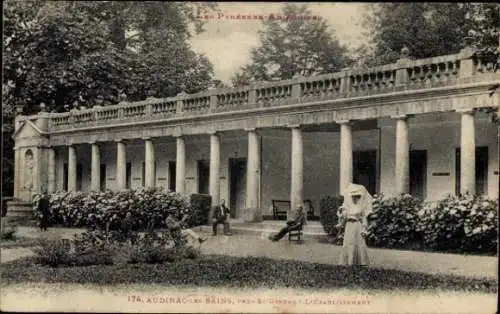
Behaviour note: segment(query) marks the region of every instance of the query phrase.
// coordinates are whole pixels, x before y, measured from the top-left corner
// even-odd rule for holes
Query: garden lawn
[[[444,275],[433,275],[375,268],[360,269],[356,275],[347,267],[295,261],[280,261],[259,257],[233,257],[214,255],[208,255],[191,260],[187,259],[163,264],[122,264],[76,267],[63,267],[53,268],[36,264],[33,256],[2,264],[2,285],[7,285],[24,282],[83,284],[112,285],[127,284],[158,284],[168,286],[187,286],[265,288],[286,288],[327,289],[338,288],[372,290],[422,290],[429,289],[442,291],[446,290],[488,293],[497,293],[496,279],[476,279]]]
[[[1,240],[0,243],[0,247],[3,248],[8,248],[27,247],[32,247],[38,245],[39,241],[40,240],[32,238],[24,237],[16,237],[12,240]]]

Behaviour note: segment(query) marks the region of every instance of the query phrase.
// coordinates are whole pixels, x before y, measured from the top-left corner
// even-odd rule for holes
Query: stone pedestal
[[[2,217],[2,221],[4,230],[7,230],[21,226],[29,226],[33,227],[38,226],[38,220],[33,209],[33,206],[31,202],[28,202],[16,200],[12,200],[7,203],[7,212],[6,217]]]

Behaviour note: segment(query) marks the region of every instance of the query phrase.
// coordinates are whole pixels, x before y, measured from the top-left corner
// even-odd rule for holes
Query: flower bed
[[[498,216],[498,201],[486,199],[482,197],[467,195],[458,197],[450,196],[435,204],[423,202],[419,199],[407,194],[396,197],[387,198],[382,195],[374,195],[373,212],[368,218],[368,226],[366,240],[368,245],[377,247],[411,249],[453,252],[466,252],[494,254],[497,250]],[[343,229],[333,228],[336,232],[328,233],[336,236],[333,242],[337,244],[342,244]],[[325,223],[326,219],[322,219],[323,225],[326,229]]]
[[[197,208],[193,208],[178,194],[171,192],[166,192],[160,189],[139,189],[119,192],[106,191],[85,193],[81,192],[60,192],[50,195],[50,208],[51,214],[50,221],[51,225],[58,225],[66,227],[84,227],[92,229],[105,229],[107,225],[112,229],[118,229],[127,214],[131,213],[131,230],[144,230],[149,227],[156,228],[165,227],[165,218],[170,215],[180,220],[185,213],[195,217],[204,215],[197,212]],[[40,218],[41,214],[37,211],[38,201],[41,195],[35,195],[34,200],[34,208],[36,215]],[[191,226],[199,224],[201,219],[190,219]]]

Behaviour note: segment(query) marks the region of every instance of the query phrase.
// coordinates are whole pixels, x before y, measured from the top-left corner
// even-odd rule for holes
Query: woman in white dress
[[[369,263],[367,248],[364,238],[367,227],[367,217],[372,211],[372,197],[368,192],[364,186],[351,183],[344,194],[344,202],[340,209],[341,211],[339,226],[345,226],[343,245],[340,260],[340,265],[363,265],[367,266]]]

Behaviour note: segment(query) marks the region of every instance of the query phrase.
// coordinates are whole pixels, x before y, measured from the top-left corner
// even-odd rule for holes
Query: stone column
[[[178,136],[176,139],[176,192],[181,195],[184,195],[185,191],[185,173],[186,159],[185,142],[183,136]]]
[[[466,111],[461,111],[461,134],[460,157],[460,171],[461,175],[460,182],[460,193],[463,194],[467,193],[475,194],[475,176],[476,178],[475,169],[475,130],[474,111],[470,110]]]
[[[212,197],[212,206],[219,205],[220,199],[220,184],[219,180],[220,174],[220,138],[218,134],[214,133],[210,135],[210,157],[209,192]]]
[[[408,116],[395,116],[394,119],[396,119],[396,142],[395,147],[396,151],[395,160],[395,179],[396,191],[397,195],[405,193],[409,193],[409,150],[408,127]]]
[[[76,191],[77,185],[77,160],[75,148],[73,145],[69,145],[68,148],[68,191],[72,192]]]
[[[303,143],[302,132],[299,126],[293,126],[292,129],[291,157],[291,187],[290,191],[291,209],[291,213],[287,213],[287,219],[293,219],[295,213],[299,206],[301,206],[303,202]]]
[[[248,147],[247,170],[246,199],[246,209],[252,211],[256,213],[259,206],[258,202],[259,200],[259,189],[260,167],[260,145],[258,135],[255,129],[245,129],[248,133]],[[258,215],[253,215],[254,220],[260,217],[254,217]]]
[[[117,149],[116,172],[116,189],[119,190],[125,190],[126,188],[126,147],[124,141],[118,139],[117,144]]]
[[[336,123],[340,124],[340,183],[339,185],[340,195],[343,195],[345,190],[348,186],[348,184],[352,182],[353,178],[353,162],[352,155],[353,157],[352,146],[352,133],[351,126],[349,121],[339,121]]]
[[[47,150],[48,158],[48,167],[47,190],[48,193],[52,193],[56,192],[56,166],[55,149],[51,147],[50,146]]]
[[[100,181],[100,148],[98,144],[96,143],[91,143],[91,154],[92,152],[91,159],[91,191],[99,191],[101,190]]]
[[[144,138],[145,142],[145,187],[147,188],[151,188],[155,187],[155,179],[156,181],[155,174],[155,154],[153,141],[149,138]]]
[[[21,170],[20,149],[16,147],[14,149],[14,197],[16,198],[20,198],[21,180],[22,173]]]

